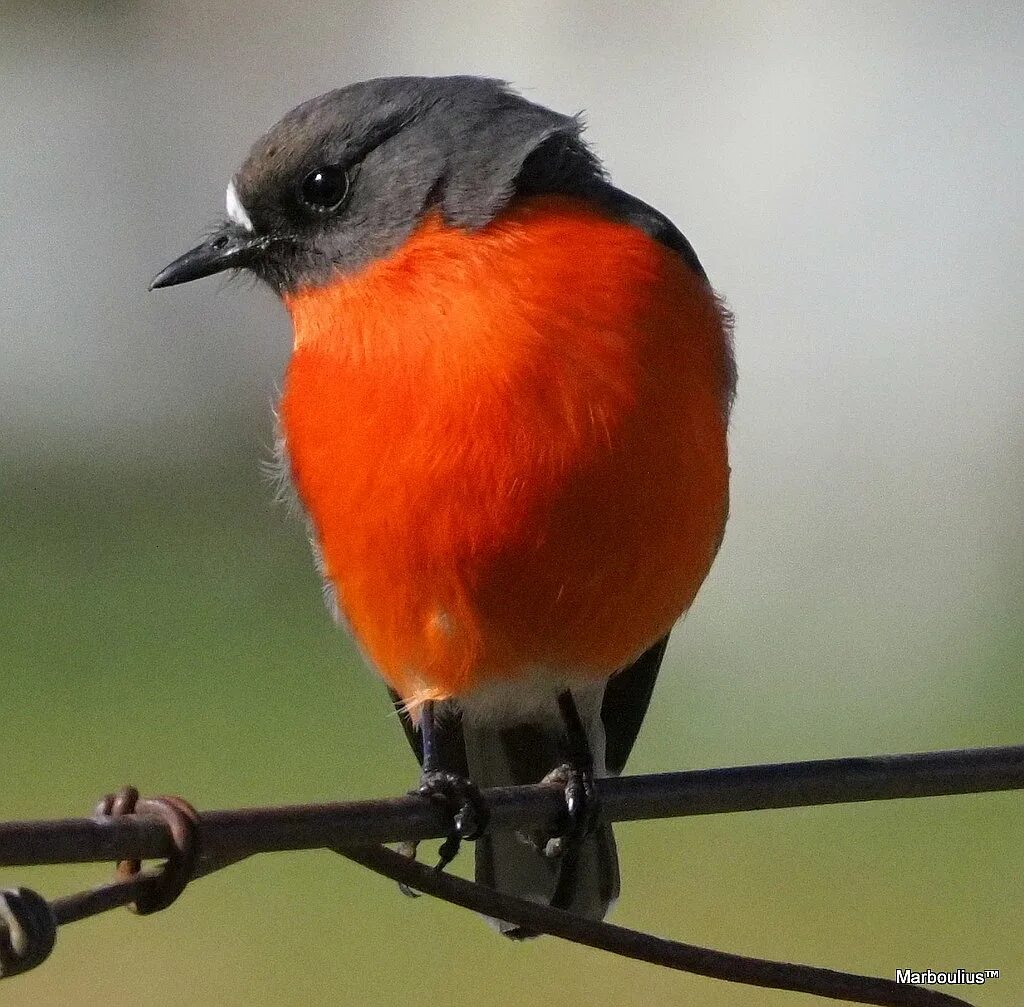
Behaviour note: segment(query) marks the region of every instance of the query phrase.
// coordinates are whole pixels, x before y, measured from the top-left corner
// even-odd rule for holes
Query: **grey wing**
[[[680,256],[689,267],[706,281],[707,275],[697,255],[689,241],[669,218],[637,197],[604,182],[589,195],[611,214],[639,229]]]
[[[669,638],[667,633],[635,661],[611,678],[606,687],[601,709],[601,718],[605,733],[605,764],[609,775],[621,775],[638,735],[648,707]]]

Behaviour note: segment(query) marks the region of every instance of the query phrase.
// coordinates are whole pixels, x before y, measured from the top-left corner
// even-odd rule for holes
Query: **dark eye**
[[[327,165],[316,169],[308,174],[303,180],[300,187],[300,197],[303,203],[315,211],[324,212],[336,209],[347,197],[350,185],[348,173],[342,167]]]

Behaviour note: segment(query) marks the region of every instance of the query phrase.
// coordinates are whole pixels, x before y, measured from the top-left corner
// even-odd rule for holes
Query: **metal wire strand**
[[[750,958],[668,940],[529,903],[433,870],[376,844],[442,837],[449,827],[444,815],[429,801],[414,796],[370,801],[210,811],[200,814],[180,797],[142,799],[130,786],[101,800],[92,818],[0,823],[0,866],[75,863],[120,859],[115,881],[49,902],[27,888],[0,892],[0,978],[26,971],[42,962],[53,948],[57,927],[125,904],[144,914],[171,905],[188,882],[260,852],[328,848],[413,889],[540,932],[665,967],[758,986],[806,992],[847,1001],[901,1007],[969,1007],[965,1001],[917,987],[813,967]],[[1024,749],[1023,745],[705,770],[598,781],[604,817],[612,822],[853,802],[1024,789]],[[493,831],[551,826],[564,810],[559,788],[536,785],[485,790]],[[142,869],[142,859],[167,858],[163,866]]]
[[[548,906],[529,902],[431,868],[383,846],[335,849],[341,855],[400,884],[451,903],[532,930],[628,958],[711,978],[760,987],[807,993],[836,1000],[887,1007],[972,1007],[967,1001],[916,986],[899,984],[892,981],[815,967],[743,956],[664,938],[612,924],[584,918]]]
[[[0,890],[0,979],[26,972],[42,963],[49,955],[55,945],[58,921],[48,901],[32,890],[25,888]]]
[[[188,802],[178,796],[164,796],[140,800],[138,789],[125,785],[116,794],[107,794],[96,807],[95,814],[101,817],[117,818],[133,814],[154,815],[162,819],[167,827],[172,846],[170,855],[160,870],[148,874],[133,900],[127,905],[138,915],[148,915],[166,908],[176,900],[193,876],[199,856],[198,813]],[[117,866],[117,877],[126,881],[139,878],[142,863],[137,857],[120,860]]]
[[[1024,745],[707,769],[599,780],[597,784],[604,819],[614,822],[882,800],[1024,789]],[[205,811],[198,816],[198,832],[202,838],[201,861],[232,861],[255,853],[414,841],[445,837],[449,826],[442,811],[424,798],[408,796],[378,800]],[[0,823],[0,867],[171,857],[176,850],[166,823],[159,813]],[[490,830],[532,830],[555,826],[565,807],[559,787],[540,785],[488,789],[482,793],[490,809]]]

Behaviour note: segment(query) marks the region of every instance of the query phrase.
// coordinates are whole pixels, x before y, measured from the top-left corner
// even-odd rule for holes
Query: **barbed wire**
[[[410,888],[521,926],[631,958],[730,981],[815,994],[837,1000],[902,1007],[970,1007],[965,1001],[921,987],[809,966],[746,957],[665,939],[528,902],[432,869],[382,846],[385,842],[409,844],[446,835],[449,823],[435,803],[416,795],[388,799],[197,812],[180,797],[143,799],[130,787],[103,799],[89,818],[0,822],[0,867],[120,860],[117,879],[94,889],[49,901],[27,888],[0,892],[0,978],[38,966],[53,949],[57,927],[126,904],[141,913],[154,912],[172,903],[189,882],[260,852],[329,848]],[[603,815],[609,821],[629,821],[867,801],[1024,789],[1024,745],[713,769],[599,780],[598,789]],[[484,790],[492,831],[556,829],[564,813],[564,799],[558,786],[538,785]],[[162,867],[142,869],[141,860],[166,858]]]

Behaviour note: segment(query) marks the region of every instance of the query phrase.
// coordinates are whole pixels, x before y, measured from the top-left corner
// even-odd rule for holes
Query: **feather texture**
[[[690,604],[713,559],[727,512],[726,404],[731,393],[727,316],[708,284],[668,249],[635,227],[608,218],[579,200],[559,196],[526,199],[476,233],[453,229],[431,216],[394,255],[331,283],[285,295],[297,337],[280,410],[295,484],[313,523],[324,564],[349,624],[376,668],[408,704],[466,695],[479,686],[547,669],[566,677],[609,677],[661,638]]]

